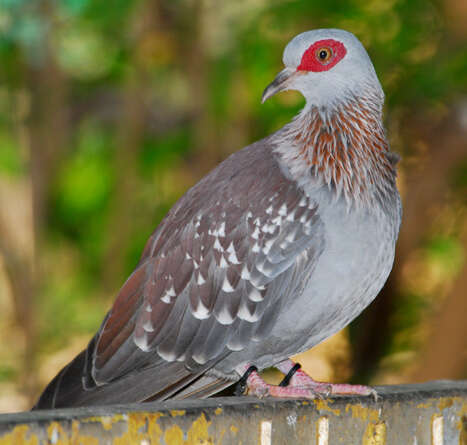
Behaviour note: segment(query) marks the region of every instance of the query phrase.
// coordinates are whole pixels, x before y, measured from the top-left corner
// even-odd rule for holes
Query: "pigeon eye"
[[[328,62],[331,58],[333,54],[332,49],[327,47],[321,47],[316,51],[316,55],[319,62],[324,64]]]
[[[297,70],[317,72],[327,71],[331,69],[345,57],[347,50],[342,42],[331,39],[325,39],[314,42],[303,54]]]

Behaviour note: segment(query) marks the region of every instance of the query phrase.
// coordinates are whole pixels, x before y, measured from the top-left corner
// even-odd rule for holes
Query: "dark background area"
[[[393,150],[401,154],[399,185],[405,206],[394,271],[380,296],[351,327],[299,358],[313,377],[337,381],[349,380],[381,384],[467,377],[467,2],[454,0],[327,0],[265,1],[161,0],[0,0],[0,411],[27,410],[47,381],[86,344],[99,325],[120,287],[136,264],[146,239],[178,197],[230,153],[276,130],[296,114],[305,102],[297,92],[284,93],[261,105],[261,92],[282,67],[281,57],[284,46],[294,35],[313,28],[338,27],[354,32],[367,47],[386,94],[386,125]]]

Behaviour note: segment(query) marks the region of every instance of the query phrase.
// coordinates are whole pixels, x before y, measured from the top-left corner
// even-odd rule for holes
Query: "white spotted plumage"
[[[392,265],[401,212],[395,181],[395,156],[389,152],[381,120],[384,95],[366,51],[352,34],[338,30],[318,30],[301,34],[291,41],[284,51],[285,68],[264,93],[263,100],[279,90],[296,89],[306,98],[305,108],[295,120],[271,136],[232,155],[187,192],[173,207],[150,238],[138,266],[121,289],[114,305],[89,347],[46,390],[42,405],[66,406],[93,403],[129,402],[192,395],[208,395],[223,388],[228,380],[239,378],[235,371],[252,362],[260,369],[273,365],[319,342],[351,321],[376,295],[385,281]],[[348,51],[333,68],[319,72],[298,72],[302,57],[309,46],[322,39],[337,39]]]

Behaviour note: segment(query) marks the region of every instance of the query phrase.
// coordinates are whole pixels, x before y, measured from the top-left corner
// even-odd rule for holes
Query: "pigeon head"
[[[288,43],[283,54],[283,60],[285,67],[265,90],[262,97],[263,102],[279,91],[292,90],[298,90],[305,98],[308,106],[326,107],[332,105],[338,105],[347,99],[362,97],[369,93],[373,96],[377,96],[383,99],[384,95],[371,61],[365,49],[361,43],[352,33],[337,29],[317,29],[299,34]]]

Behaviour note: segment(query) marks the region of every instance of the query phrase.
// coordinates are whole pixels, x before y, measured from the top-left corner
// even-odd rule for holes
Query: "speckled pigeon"
[[[242,377],[251,395],[312,398],[323,392],[370,395],[374,391],[366,386],[318,383],[300,370],[291,374],[288,386],[273,386],[263,381],[257,371],[273,365],[286,374],[297,369],[288,357],[311,348],[347,325],[376,297],[391,270],[401,217],[401,206],[396,184],[397,155],[390,152],[382,123],[383,92],[368,54],[354,34],[338,29],[319,29],[298,34],[287,46],[282,57],[285,67],[264,91],[263,101],[282,90],[297,90],[306,98],[306,105],[294,120],[273,134],[231,155],[179,199],[148,240],[139,264],[122,287],[112,308],[86,349],[62,370],[45,389],[35,409],[212,396]]]

